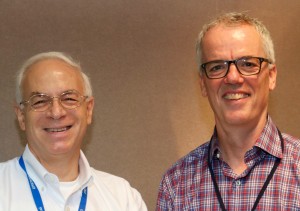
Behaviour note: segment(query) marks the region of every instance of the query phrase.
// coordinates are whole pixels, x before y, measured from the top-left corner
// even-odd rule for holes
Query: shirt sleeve
[[[160,184],[159,189],[157,201],[156,207],[156,211],[169,211],[173,210],[172,207],[172,201],[170,196],[171,196],[169,189],[167,183],[168,185],[168,177],[166,176],[164,176]]]
[[[130,186],[129,183],[125,182],[127,183],[127,188],[128,203],[127,210],[130,211],[147,211],[147,208],[145,203],[142,198],[140,193],[135,189]]]
[[[140,193],[134,188],[130,185],[128,181],[122,178],[103,172],[96,171],[96,174],[94,174],[94,182],[93,182],[96,194],[98,196],[95,203],[99,203],[100,199],[104,202],[98,206],[102,206],[105,204],[113,210],[134,211],[147,211],[146,205]],[[109,210],[108,208],[105,210]]]

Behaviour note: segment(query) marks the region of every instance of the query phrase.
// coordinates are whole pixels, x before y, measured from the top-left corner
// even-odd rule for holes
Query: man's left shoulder
[[[93,168],[91,168],[92,173],[94,181],[94,183],[97,187],[101,189],[102,188],[109,190],[112,192],[120,194],[124,194],[124,193],[136,195],[140,195],[140,193],[134,188],[133,188],[127,180],[121,177],[105,172],[97,170]]]
[[[285,146],[294,150],[296,150],[300,152],[299,150],[300,148],[300,139],[286,133],[282,133],[282,136],[284,140],[284,144]]]
[[[96,180],[99,180],[105,183],[114,184],[129,184],[127,180],[121,177],[105,172],[92,168],[91,167],[91,171],[93,176]]]
[[[292,159],[297,162],[300,162],[300,139],[296,138],[291,135],[284,133],[283,132],[282,136],[284,140],[284,154],[291,158]]]
[[[93,177],[93,183],[95,188],[104,193],[108,197],[109,194],[112,198],[115,198],[117,202],[123,206],[121,207],[129,207],[129,210],[133,210],[146,211],[147,209],[146,205],[145,204],[139,191],[132,187],[127,180],[121,177],[105,172],[97,170],[93,168],[91,168],[91,172]]]

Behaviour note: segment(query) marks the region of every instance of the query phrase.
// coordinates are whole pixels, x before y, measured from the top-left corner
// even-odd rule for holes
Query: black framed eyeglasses
[[[212,79],[217,79],[225,77],[228,73],[230,68],[230,65],[233,63],[236,67],[238,71],[240,74],[245,76],[256,75],[260,73],[262,64],[264,62],[271,64],[270,60],[260,57],[242,57],[235,60],[217,60],[208,62],[201,64],[201,66],[207,77],[207,78]]]
[[[74,90],[70,90],[65,92],[64,92],[58,96],[57,97],[52,97],[46,94],[42,93],[38,93],[31,96],[28,100],[20,102],[20,106],[25,106],[26,104],[29,105],[31,109],[38,112],[42,112],[48,110],[53,104],[53,102],[54,98],[57,98],[60,105],[64,108],[69,110],[74,109],[80,106],[84,100],[88,98],[88,96],[84,96],[79,93],[78,91]]]

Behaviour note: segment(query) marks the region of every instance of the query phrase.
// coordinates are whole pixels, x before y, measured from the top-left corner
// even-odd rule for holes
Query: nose
[[[50,107],[48,110],[49,114],[50,117],[54,119],[59,119],[65,115],[66,113],[66,111],[64,107],[62,106],[58,97],[53,97],[52,100]]]
[[[244,79],[238,70],[236,65],[235,63],[232,63],[229,65],[229,69],[227,74],[225,78],[225,82],[228,83],[233,84],[242,83]]]

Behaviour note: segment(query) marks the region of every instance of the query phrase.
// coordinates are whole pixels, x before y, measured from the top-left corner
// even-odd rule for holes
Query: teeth
[[[248,97],[249,95],[248,94],[234,93],[232,94],[228,94],[224,96],[225,99],[234,100],[236,100]]]
[[[46,130],[49,132],[61,132],[65,131],[70,127],[65,127],[63,128],[47,128]]]

